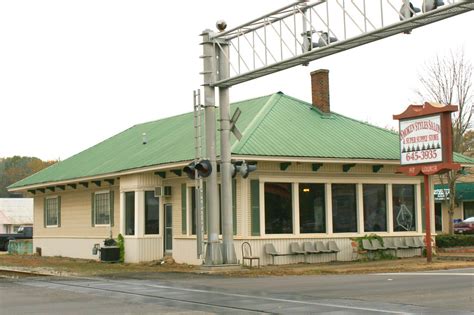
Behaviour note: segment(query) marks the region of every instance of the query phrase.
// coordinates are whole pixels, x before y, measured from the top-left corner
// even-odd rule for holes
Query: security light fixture
[[[223,20],[218,20],[216,23],[216,28],[220,31],[218,32],[223,32],[226,28],[227,27],[227,23]]]

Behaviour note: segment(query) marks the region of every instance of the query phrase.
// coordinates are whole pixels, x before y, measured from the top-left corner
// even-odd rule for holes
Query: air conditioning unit
[[[155,187],[154,197],[170,197],[172,194],[172,188],[171,186],[167,186],[161,187],[163,186],[157,186],[159,187]]]
[[[163,187],[159,186],[157,187],[155,187],[154,196],[155,197],[161,197],[163,193]]]

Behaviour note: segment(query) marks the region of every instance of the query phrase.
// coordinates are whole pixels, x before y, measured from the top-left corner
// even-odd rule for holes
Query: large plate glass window
[[[265,234],[288,234],[293,233],[293,220],[292,197],[292,183],[264,183],[265,205]]]
[[[325,195],[325,184],[299,183],[299,206],[300,228],[300,233],[325,233],[326,231]]]
[[[471,201],[467,202],[463,202],[463,218],[464,220],[470,218],[470,217],[474,217],[474,201]]]
[[[364,220],[364,230],[368,232],[387,231],[387,223],[386,200],[386,185],[380,184],[364,184],[363,187]]]
[[[333,233],[353,232],[357,232],[357,213],[356,190],[356,184],[332,184],[332,200],[333,222]]]
[[[154,196],[154,191],[145,191],[145,234],[159,234],[159,198]]]
[[[393,212],[393,227],[395,232],[402,231],[414,231],[416,230],[415,191],[415,185],[403,184],[392,184]]]
[[[442,231],[442,203],[438,202],[436,202],[435,205],[435,231]]]
[[[125,192],[125,235],[135,235],[135,192]]]

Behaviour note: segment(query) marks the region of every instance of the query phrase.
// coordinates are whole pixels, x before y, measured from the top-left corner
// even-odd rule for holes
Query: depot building
[[[330,111],[328,70],[319,70],[311,73],[312,103],[291,97],[281,92],[231,104],[232,112],[238,107],[242,112],[237,124],[242,133],[241,141],[232,137],[232,159],[254,164],[258,167],[246,178],[237,175],[233,180],[233,223],[236,254],[241,259],[241,243],[249,242],[262,264],[272,263],[271,257],[264,253],[264,244],[272,244],[280,253],[289,253],[289,243],[296,242],[334,240],[340,249],[337,260],[357,260],[351,239],[373,233],[385,238],[423,237],[423,218],[422,177],[402,175],[396,172],[401,163],[399,134]],[[202,260],[197,258],[196,229],[195,181],[188,178],[181,170],[195,158],[193,112],[136,125],[92,147],[10,186],[10,191],[24,191],[34,198],[34,247],[41,248],[42,255],[97,259],[91,249],[110,235],[115,238],[121,233],[125,239],[125,262],[141,262],[161,259],[165,255],[171,255],[178,263],[201,264]],[[465,166],[474,165],[474,160],[455,153],[454,161]],[[289,255],[278,258],[277,263],[293,263],[302,259]],[[326,261],[334,257],[327,255],[316,255],[310,258],[312,262]],[[420,255],[418,250],[399,251],[398,256]]]

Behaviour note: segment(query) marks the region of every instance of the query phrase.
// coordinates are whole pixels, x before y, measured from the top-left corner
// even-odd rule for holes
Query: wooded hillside
[[[0,158],[0,198],[21,197],[21,194],[14,193],[10,193],[7,191],[7,187],[12,184],[57,162],[55,161],[43,161],[35,157],[30,157],[12,156],[14,157]]]

